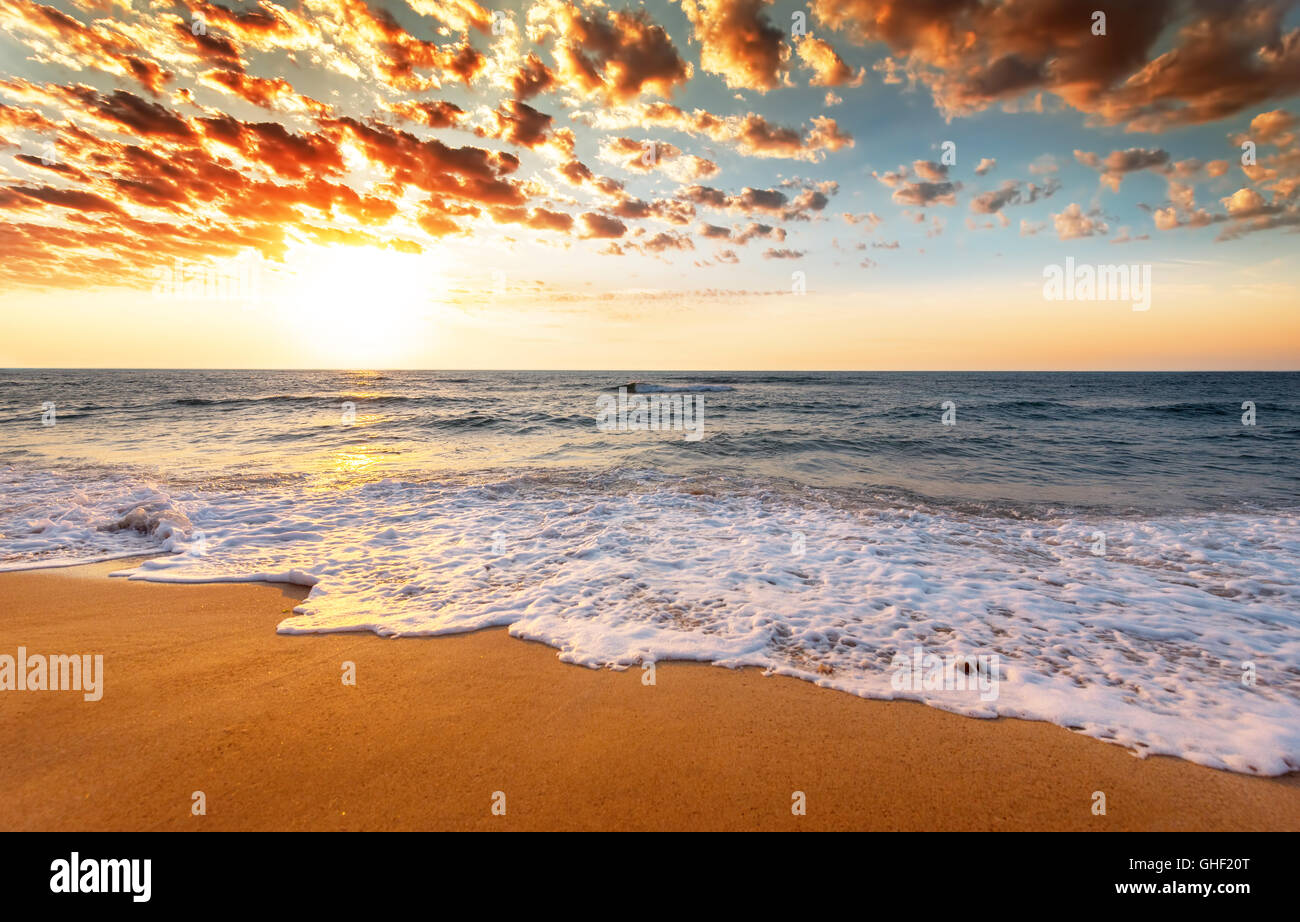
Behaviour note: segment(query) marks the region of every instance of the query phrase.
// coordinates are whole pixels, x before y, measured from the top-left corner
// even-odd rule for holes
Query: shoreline
[[[510,637],[504,628],[433,637],[382,638],[368,632],[281,636],[274,628],[308,589],[287,584],[247,583],[166,584],[106,578],[138,557],[72,567],[2,572],[4,652],[104,654],[103,700],[86,703],[79,692],[0,692],[0,819],[3,830],[193,829],[774,829],[1300,830],[1300,773],[1271,777],[1235,774],[1160,755],[1139,759],[1126,750],[1044,722],[963,717],[916,702],[864,699],[793,678],[681,661],[659,662],[652,687],[643,684],[641,670],[596,670],[557,662],[555,648]],[[795,790],[806,794],[806,816],[790,812]],[[205,794],[207,815],[191,814],[193,792]],[[344,661],[355,662],[356,686],[341,682]],[[1096,790],[1106,793],[1107,815],[1091,812]],[[496,791],[505,793],[506,815],[491,813]]]

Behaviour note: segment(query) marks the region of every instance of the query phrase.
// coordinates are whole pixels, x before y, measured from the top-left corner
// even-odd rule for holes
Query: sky
[[[656,0],[647,3],[301,0],[180,4],[150,0],[6,1],[0,9],[0,367],[1101,370],[1300,369],[1300,106],[1300,10],[1293,1],[913,0]],[[1141,290],[1088,286],[1120,271]]]

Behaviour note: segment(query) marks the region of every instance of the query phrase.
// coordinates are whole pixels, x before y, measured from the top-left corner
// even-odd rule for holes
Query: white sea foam
[[[0,571],[71,565],[173,550],[180,540],[194,533],[193,525],[168,494],[152,486],[111,481],[85,483],[60,476],[23,474],[12,469],[0,469],[0,566]]]
[[[1146,754],[1163,753],[1243,772],[1274,774],[1300,768],[1300,519],[1294,515],[1189,514],[1157,518],[1010,518],[933,506],[847,501],[842,494],[753,488],[738,493],[717,482],[678,484],[660,475],[520,476],[488,482],[417,483],[388,480],[333,491],[293,487],[200,493],[98,478],[92,490],[55,477],[29,478],[10,470],[1,480],[0,565],[5,569],[154,550],[174,552],[127,571],[131,578],[170,582],[283,580],[313,587],[309,596],[279,627],[280,632],[371,631],[384,635],[444,634],[495,626],[554,646],[566,663],[623,668],[650,661],[689,659],[733,667],[751,665],[872,698],[911,698],[976,717],[1011,716],[1050,721]],[[1001,670],[995,701],[974,692],[892,688],[890,662],[919,646],[936,655],[997,655]],[[1243,663],[1253,663],[1258,684],[1243,684]],[[1099,530],[1106,535],[1106,556],[1091,553]]]

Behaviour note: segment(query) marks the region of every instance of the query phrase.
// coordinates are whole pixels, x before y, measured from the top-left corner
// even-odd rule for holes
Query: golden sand
[[[558,663],[554,649],[509,637],[503,629],[435,638],[384,639],[368,634],[281,636],[274,629],[305,591],[295,587],[246,584],[164,585],[105,578],[117,562],[60,570],[0,574],[0,652],[104,654],[104,699],[87,703],[79,692],[0,691],[0,828],[7,830],[452,829],[918,829],[975,830],[1300,829],[1300,775],[1263,779],[1218,771],[1170,758],[1137,759],[1127,751],[1042,722],[967,719],[914,703],[865,700],[792,679],[688,663],[659,663],[652,686],[639,671],[594,670]],[[356,663],[356,687],[342,683],[344,661]],[[1092,814],[1094,791],[1106,794],[1106,816]],[[191,813],[195,791],[205,793],[206,816]],[[806,796],[806,816],[791,813],[795,791]],[[505,794],[505,815],[492,814],[494,791]]]

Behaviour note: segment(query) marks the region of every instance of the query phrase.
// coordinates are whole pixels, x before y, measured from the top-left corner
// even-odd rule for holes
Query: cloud
[[[35,91],[49,102],[60,102],[65,106],[79,110],[109,129],[142,138],[178,141],[192,141],[196,139],[195,131],[188,121],[159,104],[142,98],[124,90],[115,90],[109,94],[104,94],[90,87],[78,84],[69,86],[50,85]]]
[[[1102,182],[1108,186],[1115,192],[1119,191],[1122,180],[1127,174],[1139,171],[1148,170],[1160,173],[1170,173],[1173,169],[1169,152],[1162,149],[1130,148],[1125,150],[1113,150],[1104,160],[1095,153],[1075,149],[1074,156],[1079,163],[1100,172]]]
[[[13,186],[5,190],[7,207],[23,207],[25,200],[35,203],[47,204],[80,211],[122,214],[121,208],[112,202],[98,195],[88,192],[77,190],[61,189],[48,186],[33,187]]]
[[[958,181],[934,181],[947,175],[947,167],[930,161],[916,160],[912,168],[917,174],[931,179],[919,181],[913,180],[911,170],[901,165],[897,170],[883,173],[873,171],[872,176],[885,185],[894,189],[892,199],[900,204],[923,207],[934,205],[955,205],[956,193],[962,187]]]
[[[133,80],[154,96],[158,96],[174,73],[151,58],[143,44],[111,26],[108,20],[86,24],[52,7],[27,0],[10,0],[0,7],[0,25],[8,33],[32,49],[37,60],[54,62],[77,70],[90,69]]]
[[[1079,0],[972,2],[965,0],[814,0],[812,7],[816,20],[859,41],[881,41],[891,49],[890,63],[929,89],[936,105],[947,117],[966,116],[998,103],[1010,104],[1035,92],[1047,92],[1099,122],[1124,125],[1128,130],[1153,132],[1225,118],[1262,101],[1289,95],[1300,89],[1300,30],[1283,25],[1290,4],[1281,0],[1244,0],[1234,3],[1203,3],[1190,6],[1191,17],[1173,28],[1188,7],[1173,0],[1155,0],[1107,7],[1105,36],[1090,34],[1092,8]]]
[[[786,231],[778,226],[751,222],[744,227],[734,226],[729,228],[717,225],[701,224],[697,229],[697,233],[705,239],[726,241],[742,247],[754,239],[769,239],[782,243],[786,238]]]
[[[712,177],[720,171],[715,162],[695,155],[686,155],[676,146],[666,142],[644,139],[640,141],[625,137],[605,138],[600,145],[599,157],[607,162],[614,163],[631,172],[648,173],[661,169],[670,176],[684,183]]]
[[[681,58],[665,30],[653,21],[645,11],[585,11],[571,4],[551,0],[536,5],[530,15],[538,36],[552,41],[556,63],[555,78],[565,87],[583,94],[598,94],[610,103],[629,103],[646,94],[670,97],[676,88],[690,79],[693,69]]]
[[[869,230],[873,230],[882,223],[883,219],[873,212],[869,212],[860,214],[855,214],[846,212],[841,214],[842,218],[848,225],[867,224]]]
[[[1283,109],[1257,114],[1252,120],[1248,131],[1232,138],[1234,144],[1241,145],[1248,140],[1254,140],[1259,146],[1273,146],[1275,150],[1266,154],[1260,151],[1256,163],[1242,166],[1242,170],[1251,181],[1272,192],[1277,199],[1288,201],[1295,199],[1300,190],[1300,147],[1295,129],[1297,118]]]
[[[955,193],[961,185],[950,182],[938,183],[918,182],[905,184],[894,192],[892,196],[893,200],[901,204],[924,207],[932,205],[946,205],[950,206],[955,204]]]
[[[1227,241],[1237,239],[1247,234],[1280,228],[1300,227],[1300,210],[1288,209],[1277,213],[1260,215],[1250,220],[1242,220],[1226,228],[1216,237],[1216,241]]]
[[[664,231],[657,233],[636,244],[645,251],[653,253],[661,253],[668,250],[694,250],[694,243],[688,235]]]
[[[748,214],[766,214],[785,220],[808,220],[811,214],[825,209],[836,187],[835,183],[824,183],[817,186],[803,189],[793,200],[779,189],[757,189],[745,186],[740,193],[730,194],[718,189],[697,184],[683,187],[677,193],[679,198],[705,208]]]
[[[510,86],[515,98],[525,100],[549,90],[557,84],[555,76],[535,53],[529,53],[524,63],[519,66],[511,78]]]
[[[455,126],[464,118],[465,112],[460,107],[445,101],[408,101],[401,100],[394,102],[382,102],[386,110],[408,121],[432,128],[446,128]]]
[[[1120,228],[1118,234],[1110,240],[1110,244],[1122,244],[1132,242],[1145,241],[1150,239],[1149,235],[1145,234],[1135,236],[1131,236],[1131,232],[1129,227],[1125,226]]]
[[[627,226],[621,221],[607,216],[592,212],[585,212],[580,217],[582,225],[581,237],[603,239],[623,237],[627,231]]]
[[[971,199],[970,206],[971,211],[984,214],[994,214],[1009,206],[1031,204],[1042,198],[1049,197],[1060,189],[1060,183],[1054,180],[1040,186],[1032,182],[1023,182],[1012,180],[1003,181],[998,189],[982,193]]]
[[[770,239],[780,242],[786,240],[786,231],[780,227],[751,222],[743,228],[738,230],[733,230],[731,240],[738,245],[746,245],[751,239],[762,238]]]
[[[487,66],[487,58],[464,36],[458,41],[443,44],[419,38],[408,32],[386,9],[373,9],[359,0],[346,0],[333,8],[313,7],[302,26],[310,37],[293,39],[291,47],[298,48],[328,38],[328,45],[316,47],[313,59],[322,66],[352,76],[371,73],[382,83],[394,89],[410,92],[421,92],[441,88],[444,78],[470,85]],[[275,18],[291,22],[299,15],[279,6],[274,13]],[[188,35],[190,30],[187,23],[178,20],[176,28]],[[217,8],[209,6],[202,13]],[[217,33],[210,29],[208,35]]]
[[[319,114],[326,113],[327,107],[306,97],[299,96],[289,82],[280,78],[263,78],[253,77],[238,71],[214,69],[201,74],[199,81],[204,85],[221,89],[264,109],[290,111],[309,111]]]
[[[568,232],[573,227],[574,219],[569,214],[550,210],[545,208],[533,208],[525,222],[530,227],[545,230]]]
[[[739,194],[731,195],[715,188],[696,185],[692,185],[679,190],[679,196],[695,204],[715,209],[748,213],[763,212],[778,215],[784,211],[789,200],[785,193],[775,189],[757,189],[746,186]]]
[[[471,28],[483,33],[490,32],[492,25],[492,16],[474,0],[407,0],[408,5],[417,13],[437,19],[454,31],[462,32]]]
[[[852,136],[842,130],[834,119],[824,116],[812,117],[809,128],[799,129],[776,125],[760,114],[754,113],[724,117],[699,109],[688,112],[668,103],[653,103],[632,109],[602,113],[595,120],[598,127],[617,129],[638,125],[662,127],[704,137],[716,142],[727,144],[743,155],[764,158],[786,158],[813,162],[820,161],[828,152],[833,153],[855,145]]]
[[[1069,240],[1109,233],[1109,227],[1094,213],[1084,213],[1080,205],[1072,202],[1060,213],[1052,215],[1053,224],[1060,240]]]
[[[707,72],[720,75],[727,87],[765,92],[781,85],[780,72],[789,56],[789,50],[783,43],[784,32],[772,24],[762,12],[767,0],[680,0],[682,9],[693,27],[695,40],[700,44],[700,66]]]
[[[918,160],[913,162],[913,169],[921,179],[932,182],[944,182],[948,176],[948,166],[932,161]]]
[[[491,113],[496,126],[493,131],[485,131],[484,135],[503,139],[513,144],[534,149],[546,142],[553,120],[552,116],[540,112],[527,104],[517,100],[505,100]]]
[[[856,73],[846,64],[830,44],[818,38],[809,36],[802,39],[797,46],[797,52],[803,64],[814,72],[810,85],[823,87],[860,86],[865,78],[865,70],[860,68]]]
[[[1245,134],[1245,138],[1252,139],[1260,143],[1271,143],[1280,146],[1290,146],[1295,140],[1293,132],[1297,124],[1296,115],[1281,109],[1258,114],[1252,118],[1249,128]]]
[[[1243,100],[1292,94],[1300,34],[1264,0],[1233,5],[1162,0],[1111,11],[1104,43],[1080,28],[1074,1],[814,0],[817,35],[786,39],[776,6],[763,0],[687,0],[658,22],[639,7],[537,0],[496,34],[492,12],[474,0],[412,0],[395,12],[367,2],[162,6],[75,0],[59,9],[24,0],[0,7],[0,21],[28,76],[0,78],[0,205],[14,221],[0,236],[8,247],[0,281],[77,279],[76,284],[129,284],[161,260],[217,258],[252,248],[273,259],[304,240],[418,249],[434,238],[481,236],[516,243],[524,229],[551,245],[586,236],[617,242],[618,252],[666,255],[711,240],[733,256],[754,239],[776,252],[811,253],[801,237],[833,213],[870,231],[880,224],[867,190],[853,189],[855,211],[829,208],[838,184],[789,178],[771,160],[841,166],[856,141],[836,120],[816,111],[840,98],[828,88],[861,84],[854,43],[869,41],[888,94],[905,84],[926,90],[951,118],[999,105],[1030,114],[1073,105],[1094,122],[1154,131],[1238,111]],[[1220,240],[1295,225],[1300,169],[1296,116],[1270,101],[1218,132],[1259,144],[1259,162],[1240,166],[1230,146],[1178,160],[1154,144],[1075,155],[1114,190],[1132,172],[1151,171],[1167,182],[1168,200],[1147,207],[1160,230],[1221,225]],[[872,173],[928,236],[945,229],[932,210],[957,204],[956,168],[919,159],[896,171]],[[1028,167],[1038,182],[1009,180],[969,198],[971,214],[993,216],[1050,195],[1060,186],[1053,158],[1045,153]],[[1099,235],[1106,225],[1097,213],[1072,206],[1053,218],[1058,234]],[[825,92],[793,87],[791,67]],[[688,107],[673,103],[697,71]],[[719,189],[722,170],[750,182]],[[712,111],[694,106],[728,84]],[[594,173],[595,158],[618,165],[606,176]],[[974,175],[989,175],[997,161],[982,157]]]
[[[1238,218],[1255,217],[1261,215],[1275,213],[1280,210],[1277,206],[1270,206],[1257,191],[1251,188],[1241,188],[1230,196],[1220,199],[1230,217]]]

